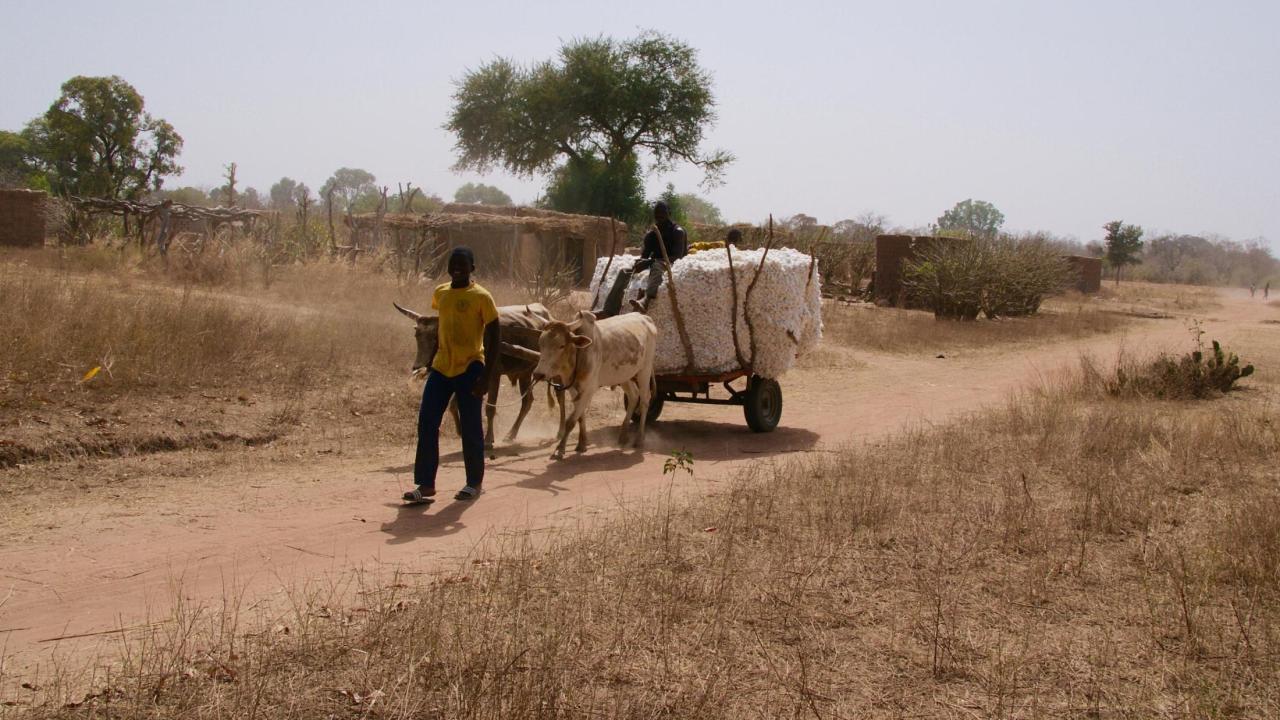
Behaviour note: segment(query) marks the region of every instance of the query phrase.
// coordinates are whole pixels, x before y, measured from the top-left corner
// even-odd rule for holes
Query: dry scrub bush
[[[1214,339],[1207,353],[1197,338],[1195,349],[1176,359],[1164,352],[1149,360],[1139,360],[1122,355],[1111,369],[1102,369],[1088,357],[1082,361],[1081,383],[1093,389],[1116,397],[1136,397],[1175,400],[1205,399],[1219,396],[1232,390],[1238,380],[1253,375],[1254,367],[1249,364],[1242,366],[1237,355],[1223,350],[1220,343]]]
[[[1070,283],[1071,270],[1058,249],[1044,242],[1001,238],[993,240],[978,239],[941,242],[929,245],[904,267],[903,285],[915,301],[932,310],[938,318],[973,320],[982,314],[989,318],[1030,315],[1036,312],[1046,296],[1059,292]]]
[[[522,289],[521,295],[530,301],[541,303],[550,308],[565,303],[570,297],[582,274],[582,269],[579,265],[569,262],[541,262],[531,268],[518,264],[513,282],[518,287]]]
[[[421,587],[408,589],[399,581],[344,608],[334,598],[298,598],[292,616],[255,629],[249,619],[217,614],[175,623],[127,661],[88,702],[48,677],[40,694],[0,687],[0,697],[39,703],[30,717],[461,717],[466,718],[649,717],[1275,717],[1280,711],[1280,497],[1271,468],[1280,446],[1273,406],[1261,398],[1200,405],[1085,400],[1080,392],[1043,391],[948,426],[916,431],[881,445],[759,463],[717,494],[686,507],[660,502],[534,548],[526,535],[511,536]]]

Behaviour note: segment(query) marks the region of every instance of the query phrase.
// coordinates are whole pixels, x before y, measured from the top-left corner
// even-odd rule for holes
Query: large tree
[[[454,196],[454,201],[460,203],[493,205],[498,206],[507,206],[512,205],[512,200],[509,195],[497,187],[481,183],[468,182],[457,189]]]
[[[104,77],[76,76],[64,83],[59,97],[43,115],[30,123],[24,131],[40,169],[46,173],[52,189],[59,194],[134,199],[160,188],[166,176],[180,174],[183,169],[175,163],[183,142],[171,124],[145,112],[143,98],[134,87],[118,76]]]
[[[1107,233],[1105,239],[1105,257],[1109,265],[1115,269],[1115,281],[1118,286],[1120,281],[1122,267],[1140,263],[1143,244],[1142,238],[1143,230],[1140,226],[1124,224],[1120,219],[1108,223],[1103,226]]]
[[[968,199],[957,204],[937,219],[937,227],[941,232],[958,233],[973,237],[994,238],[1003,224],[1005,219],[1002,213],[989,202]]]
[[[562,47],[557,59],[522,68],[510,59],[498,59],[466,74],[458,84],[453,110],[445,127],[457,135],[458,169],[485,171],[500,167],[521,176],[556,173],[552,184],[581,180],[590,174],[611,178],[619,193],[630,183],[625,171],[642,157],[658,172],[688,161],[704,170],[706,183],[717,183],[733,156],[723,150],[702,151],[705,130],[716,120],[710,74],[698,64],[696,50],[677,39],[650,30],[629,41],[601,38],[573,40]],[[593,212],[616,215],[629,199],[603,196]]]

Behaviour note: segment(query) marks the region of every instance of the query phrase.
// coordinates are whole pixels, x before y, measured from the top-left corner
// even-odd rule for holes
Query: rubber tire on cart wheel
[[[781,417],[783,405],[782,391],[779,384],[774,380],[751,376],[745,393],[744,404],[744,413],[746,421],[751,430],[755,432],[771,432],[778,426]]]
[[[661,394],[654,394],[651,398],[646,417],[646,424],[652,424],[657,420],[662,411],[664,404],[665,396]],[[633,422],[638,421],[638,412],[633,412],[632,417]]]

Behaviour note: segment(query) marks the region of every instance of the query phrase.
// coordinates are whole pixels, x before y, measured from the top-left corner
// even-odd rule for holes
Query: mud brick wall
[[[47,194],[41,191],[0,189],[0,246],[37,247],[43,245],[46,232],[46,208]]]
[[[1083,294],[1098,293],[1101,289],[1102,269],[1102,260],[1098,258],[1079,256],[1065,256],[1073,271],[1075,279],[1074,288]]]
[[[875,299],[879,304],[900,305],[902,298],[902,278],[903,266],[913,255],[914,238],[906,235],[881,235],[876,238],[875,290]]]

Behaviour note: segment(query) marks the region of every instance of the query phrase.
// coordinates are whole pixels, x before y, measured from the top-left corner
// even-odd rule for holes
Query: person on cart
[[[611,317],[620,313],[625,292],[634,274],[649,270],[645,287],[630,303],[632,309],[642,313],[647,312],[649,305],[656,296],[668,268],[667,259],[672,262],[687,255],[688,249],[687,235],[684,229],[671,220],[668,205],[661,200],[654,205],[653,214],[655,228],[650,230],[644,238],[641,257],[628,269],[621,269],[606,298],[601,317]],[[664,259],[663,247],[666,251]]]

